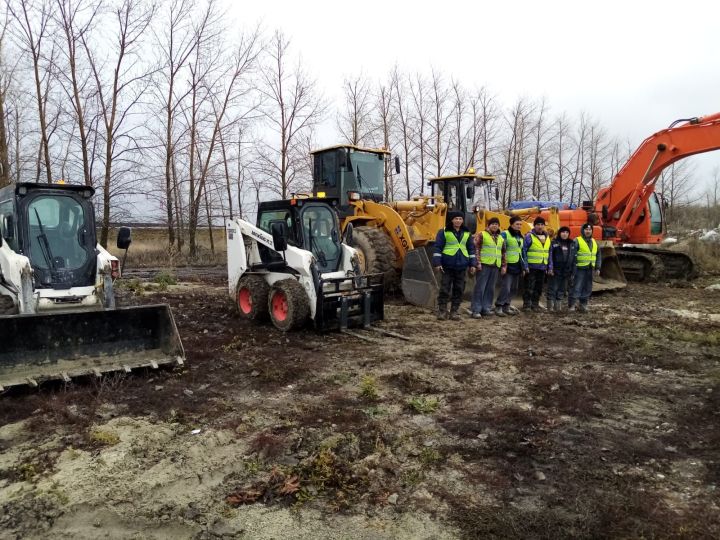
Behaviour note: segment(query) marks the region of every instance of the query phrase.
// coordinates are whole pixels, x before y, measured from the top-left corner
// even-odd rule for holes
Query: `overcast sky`
[[[343,80],[361,72],[374,79],[384,79],[396,63],[402,72],[429,72],[432,67],[461,81],[466,87],[485,86],[506,106],[522,96],[534,99],[546,97],[553,113],[566,112],[575,117],[582,110],[598,121],[613,135],[636,145],[653,132],[668,126],[675,119],[720,112],[720,33],[718,27],[720,5],[713,0],[569,1],[419,1],[367,0],[356,2],[266,0],[234,2],[230,12],[244,26],[258,23],[269,33],[280,28],[291,41],[292,52],[298,53],[326,96],[337,106]],[[720,163],[720,151],[692,158],[697,164],[699,173],[707,174]],[[335,142],[336,134],[330,130],[320,134],[322,144]]]

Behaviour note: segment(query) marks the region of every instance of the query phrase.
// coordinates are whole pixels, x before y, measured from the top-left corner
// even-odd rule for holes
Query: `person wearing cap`
[[[574,240],[574,253],[572,265],[574,287],[569,302],[569,309],[573,311],[577,310],[583,312],[588,311],[588,302],[592,292],[593,280],[593,275],[600,275],[601,253],[596,242],[593,238],[593,225],[586,222],[581,229],[581,235]]]
[[[525,277],[523,299],[523,310],[541,311],[545,310],[538,304],[541,297],[546,274],[553,272],[549,255],[551,241],[549,235],[545,230],[545,220],[539,216],[533,221],[533,229],[525,236],[522,252]]]
[[[504,238],[500,233],[499,218],[493,217],[488,221],[486,230],[475,235],[475,249],[479,256],[478,271],[471,305],[472,317],[477,318],[493,315],[493,301],[497,277],[506,273],[507,267],[505,258],[506,252]]]
[[[518,216],[512,216],[510,219],[510,225],[509,229],[501,233],[505,246],[505,258],[507,267],[507,271],[501,278],[500,290],[496,302],[495,314],[499,316],[510,315],[516,315],[519,311],[510,304],[513,297],[517,292],[519,283],[519,279],[523,272],[522,254],[523,238],[521,231],[523,220]]]
[[[469,268],[471,274],[475,273],[477,261],[474,243],[470,232],[464,224],[464,218],[462,212],[452,211],[448,213],[448,226],[439,230],[436,237],[432,264],[435,269],[441,273],[441,286],[438,297],[438,304],[437,319],[443,319],[460,320],[459,310],[465,285],[466,274]],[[450,314],[447,313],[447,304],[450,299],[451,305]]]
[[[573,272],[574,243],[570,236],[570,229],[564,226],[559,229],[557,237],[552,240],[550,249],[549,264],[552,268],[547,289],[547,308],[551,311],[560,311],[562,308],[562,301],[565,295],[569,280]]]

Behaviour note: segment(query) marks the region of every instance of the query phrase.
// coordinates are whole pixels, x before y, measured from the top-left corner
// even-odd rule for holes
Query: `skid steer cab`
[[[75,377],[121,370],[128,372],[137,367],[157,367],[162,364],[183,364],[184,353],[169,305],[116,308],[113,283],[121,274],[120,261],[97,243],[92,188],[82,185],[20,183],[0,189],[0,392],[9,387],[23,385],[36,386],[43,381],[54,379],[69,381]],[[129,228],[121,228],[118,237],[118,248],[127,250],[131,242]]]
[[[270,319],[279,330],[287,331],[305,326],[311,321],[316,329],[321,331],[360,326],[367,327],[373,322],[384,318],[383,274],[365,274],[361,272],[357,252],[352,246],[352,226],[341,236],[336,211],[323,199],[310,197],[259,203],[257,226],[241,219],[228,220],[226,224],[228,264],[229,294],[237,304],[240,317],[251,320]]]

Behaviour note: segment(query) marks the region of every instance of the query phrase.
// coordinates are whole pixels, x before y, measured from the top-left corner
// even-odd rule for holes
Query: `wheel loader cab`
[[[68,289],[72,287],[91,286],[95,284],[97,262],[95,224],[91,199],[94,193],[92,188],[79,186],[21,183],[0,190],[0,226],[4,238],[13,251],[27,256],[33,268],[36,288]]]
[[[310,251],[314,255],[318,269],[322,273],[335,271],[340,267],[342,252],[337,214],[324,200],[304,199],[293,199],[292,200],[265,202],[260,204],[258,211],[258,227],[271,234],[272,223],[279,220],[284,221],[287,225],[289,235],[287,239],[289,245]],[[282,255],[260,244],[260,254],[264,265],[282,262]]]
[[[312,152],[313,158],[313,196],[320,198],[325,198],[338,201],[338,209],[342,217],[353,214],[352,201],[369,200],[376,202],[384,201],[385,157],[390,154],[386,150],[365,148],[349,145],[339,145]]]
[[[492,208],[491,187],[494,177],[490,176],[476,176],[473,172],[463,175],[430,178],[431,194],[435,196],[442,196],[447,205],[447,211],[458,211],[463,213],[465,217],[464,224],[470,231],[474,231],[476,227],[476,218],[475,209],[488,209]]]

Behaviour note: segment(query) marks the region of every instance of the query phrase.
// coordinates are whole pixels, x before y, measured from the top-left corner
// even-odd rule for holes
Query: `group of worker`
[[[561,311],[566,293],[568,297],[568,310],[586,312],[592,291],[593,275],[600,273],[601,257],[597,243],[593,238],[593,226],[589,223],[583,224],[580,236],[572,240],[569,227],[561,227],[554,239],[545,229],[545,220],[541,217],[535,218],[532,230],[523,236],[521,232],[522,220],[517,216],[511,216],[509,229],[501,232],[498,218],[490,218],[486,230],[473,235],[464,224],[463,213],[451,211],[448,216],[448,226],[438,231],[432,265],[441,275],[441,285],[438,297],[438,319],[459,320],[461,303],[467,272],[476,277],[470,309],[472,318],[479,319],[484,317],[516,315],[520,312],[511,305],[511,299],[517,292],[521,278],[524,278],[523,311]],[[547,309],[539,303],[546,282]],[[499,293],[495,296],[498,278],[500,282]],[[446,310],[450,301],[450,312]]]

